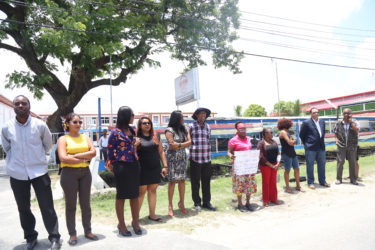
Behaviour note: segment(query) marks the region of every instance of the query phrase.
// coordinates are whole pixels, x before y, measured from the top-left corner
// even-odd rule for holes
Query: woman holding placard
[[[262,189],[263,203],[265,207],[268,207],[270,201],[276,205],[280,204],[277,198],[277,183],[276,179],[277,171],[280,165],[280,159],[278,146],[277,142],[273,138],[273,133],[271,128],[264,128],[261,133],[262,137],[262,141],[259,142],[258,147],[260,151],[259,160],[259,165],[262,176]]]
[[[235,125],[237,132],[234,137],[229,140],[228,145],[228,150],[227,155],[233,160],[232,177],[232,187],[233,193],[237,194],[238,203],[238,207],[237,207],[239,211],[243,212],[247,210],[251,211],[255,210],[250,206],[250,197],[252,193],[256,193],[257,187],[255,178],[255,174],[236,175],[234,168],[235,155],[234,151],[247,151],[251,150],[252,146],[250,138],[246,136],[246,125],[242,122],[236,122]],[[246,194],[246,203],[244,207],[242,200],[242,194]]]

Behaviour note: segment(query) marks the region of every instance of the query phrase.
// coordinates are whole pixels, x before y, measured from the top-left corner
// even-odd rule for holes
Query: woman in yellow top
[[[89,167],[89,163],[92,158],[96,156],[96,151],[91,140],[88,136],[79,133],[82,123],[80,116],[74,113],[71,113],[66,116],[64,127],[67,134],[59,138],[58,143],[58,153],[61,163],[62,172],[61,173],[61,185],[65,194],[66,212],[66,222],[70,238],[68,242],[71,245],[77,245],[77,235],[75,225],[75,219],[77,199],[77,194],[79,194],[79,200],[82,216],[82,225],[83,223],[85,237],[91,240],[98,240],[98,237],[91,232],[91,218],[90,195],[92,178]]]

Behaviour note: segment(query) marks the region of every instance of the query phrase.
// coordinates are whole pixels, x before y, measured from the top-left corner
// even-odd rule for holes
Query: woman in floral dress
[[[166,138],[168,142],[167,158],[168,170],[168,197],[169,203],[168,210],[168,214],[170,217],[174,217],[173,208],[173,196],[174,192],[175,184],[178,183],[178,187],[180,198],[178,205],[179,209],[183,214],[187,214],[184,204],[185,188],[185,181],[186,177],[187,163],[186,148],[190,146],[191,140],[189,133],[184,124],[184,120],[181,111],[173,111],[171,115],[168,127],[165,131]]]

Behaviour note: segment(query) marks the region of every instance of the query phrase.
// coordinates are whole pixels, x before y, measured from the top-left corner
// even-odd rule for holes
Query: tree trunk
[[[71,113],[69,112],[68,111],[65,115],[61,113],[60,109],[57,109],[54,113],[47,118],[47,125],[52,133],[55,133],[64,132],[63,125],[64,118],[66,114]],[[72,111],[70,112],[73,112],[73,108],[72,107]]]

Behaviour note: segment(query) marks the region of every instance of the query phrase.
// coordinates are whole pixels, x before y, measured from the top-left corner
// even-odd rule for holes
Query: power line
[[[342,29],[345,30],[350,30],[364,32],[375,32],[375,30],[367,29],[356,28],[337,26],[329,25],[303,21],[299,20],[286,18],[275,16],[262,14],[246,11],[242,11],[240,10],[239,12],[247,14],[265,17],[271,18],[288,21],[312,25],[330,28]]]
[[[306,31],[310,31],[320,33],[324,33],[341,35],[345,36],[358,37],[368,38],[370,36],[363,35],[351,34],[338,32],[330,31],[325,31],[314,29],[298,27],[299,26],[293,26],[281,24],[273,23],[262,21],[253,20],[241,18],[239,19],[244,21],[249,22],[261,24],[264,24],[273,26],[284,27],[288,28],[301,30]]]
[[[363,48],[355,46],[342,44],[334,43],[330,42],[322,41],[311,39],[300,37],[293,36],[287,35],[281,33],[264,31],[250,27],[244,26],[240,26],[240,29],[267,34],[272,35],[295,39],[300,40],[311,42],[319,43],[327,45],[332,45],[336,46],[352,48],[364,50],[368,50],[375,51],[375,49],[371,48]]]
[[[273,46],[282,47],[291,49],[300,50],[304,51],[317,53],[326,55],[330,55],[344,57],[352,59],[357,59],[361,60],[374,61],[374,59],[358,57],[354,57],[351,55],[336,51],[330,51],[326,50],[309,48],[292,45],[273,42],[261,40],[245,38],[240,37],[240,40],[242,40],[259,43],[265,44]],[[341,54],[336,54],[333,52],[337,52]]]
[[[253,31],[261,31],[265,33],[270,32],[280,34],[294,35],[299,36],[312,38],[326,40],[339,41],[353,43],[363,43],[363,41],[355,40],[351,40],[336,38],[332,38],[320,36],[316,36],[299,33],[296,33],[283,31],[272,29],[268,29],[256,27],[241,25],[240,28],[241,29]],[[375,43],[375,42],[369,41],[367,42],[370,43]]]
[[[344,65],[333,64],[302,60],[290,58],[280,57],[265,55],[257,54],[246,52],[238,52],[234,51],[234,53],[265,58],[282,60],[303,63],[320,65],[325,66],[337,67],[344,68],[353,69],[368,70],[375,71],[375,68],[361,67],[350,66]],[[67,28],[62,28],[49,25],[35,24],[18,21],[13,20],[1,19],[0,20],[1,21],[15,23],[33,26],[37,26],[51,29],[62,30],[73,32],[90,33],[105,35],[116,36],[111,34],[96,32],[91,32],[83,30],[78,30]],[[223,50],[211,48],[197,45],[195,46],[191,46],[196,48],[210,51],[214,51],[219,52]],[[178,44],[172,42],[171,45],[176,45]]]

